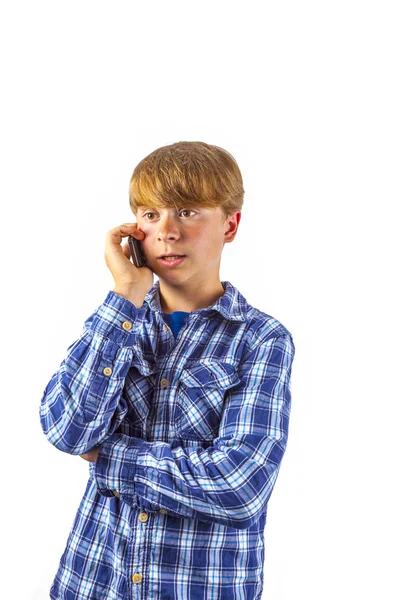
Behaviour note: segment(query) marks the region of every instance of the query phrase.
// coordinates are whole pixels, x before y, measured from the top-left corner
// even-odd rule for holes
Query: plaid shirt
[[[226,292],[213,305],[190,312],[176,339],[163,316],[157,280],[140,308],[111,290],[103,303],[85,322],[82,334],[67,350],[65,358],[49,382],[40,401],[40,423],[48,441],[63,452],[79,456],[100,445],[97,462],[89,463],[89,477],[50,591],[50,597],[55,600],[260,600],[263,588],[264,538],[268,502],[286,449],[291,401],[291,371],[295,348],[291,333],[276,319],[251,306],[230,281],[221,282]]]

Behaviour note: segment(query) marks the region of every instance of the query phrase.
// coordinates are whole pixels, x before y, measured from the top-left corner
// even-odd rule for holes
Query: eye
[[[181,212],[188,212],[186,213],[190,212],[195,213],[195,211],[188,209],[183,209],[179,212],[183,213]]]
[[[148,212],[143,214],[143,218],[147,217],[148,214],[152,215],[156,214],[152,212]],[[151,218],[150,220],[152,220]]]
[[[144,213],[142,216],[148,220],[149,221],[155,220],[153,218],[149,218],[148,215],[154,215],[157,213],[153,212],[149,212],[151,211]],[[188,209],[182,209],[178,212],[183,213],[192,213],[196,214],[195,211]]]

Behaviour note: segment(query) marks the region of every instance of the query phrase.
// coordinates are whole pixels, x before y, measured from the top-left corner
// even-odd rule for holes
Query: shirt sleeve
[[[248,353],[239,366],[240,383],[227,391],[218,434],[211,446],[202,449],[156,441],[151,442],[121,434],[113,434],[101,445],[94,473],[99,492],[106,496],[119,494],[122,501],[136,505],[136,495],[174,515],[214,522],[239,529],[248,528],[259,519],[267,504],[276,481],[287,443],[291,402],[291,372],[295,349],[291,334],[267,339]]]
[[[67,350],[67,355],[47,385],[42,396],[40,406],[40,420],[42,429],[48,441],[61,451],[77,455],[85,453],[101,443],[118,428],[128,410],[128,405],[123,396],[123,390],[125,379],[131,365],[136,334],[135,322],[139,310],[133,303],[110,290],[104,302],[85,322],[82,334]]]

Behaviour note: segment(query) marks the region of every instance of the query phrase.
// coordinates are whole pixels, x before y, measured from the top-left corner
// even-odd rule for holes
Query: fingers
[[[130,235],[141,241],[143,240],[145,236],[144,232],[137,228],[137,223],[127,223],[113,228],[107,232],[106,240],[107,244],[114,246],[120,246],[122,239]]]
[[[116,286],[136,285],[145,282],[147,286],[150,284],[149,277],[149,273],[152,277],[151,269],[141,270],[135,266],[131,260],[131,255],[128,240],[124,239],[130,235],[141,242],[146,236],[144,232],[138,229],[137,223],[126,223],[111,229],[107,232],[104,253],[104,257],[106,264],[114,279]]]
[[[144,232],[139,229],[138,228],[137,223],[128,223],[120,226],[121,235],[124,237],[131,235],[137,239],[142,240],[145,236]]]

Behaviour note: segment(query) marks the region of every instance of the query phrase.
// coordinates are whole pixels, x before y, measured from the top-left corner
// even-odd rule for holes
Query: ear
[[[240,221],[241,217],[241,211],[236,211],[228,216],[225,222],[224,243],[229,243],[233,241],[236,235]]]

